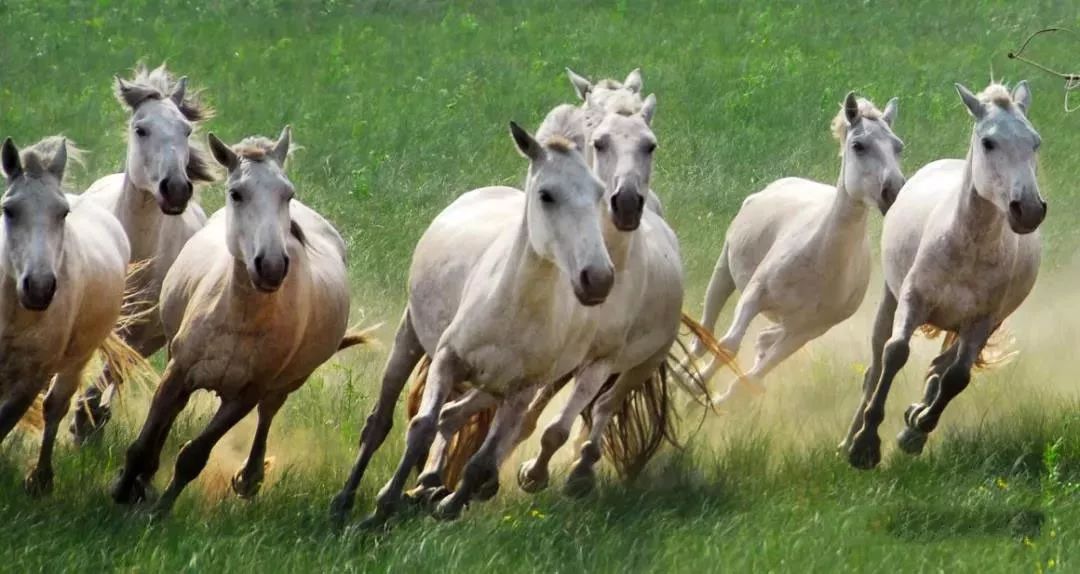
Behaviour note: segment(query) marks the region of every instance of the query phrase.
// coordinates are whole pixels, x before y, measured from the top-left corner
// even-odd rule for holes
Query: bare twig
[[[1008,53],[1008,57],[1027,64],[1059,78],[1065,80],[1065,111],[1068,113],[1080,109],[1080,106],[1070,108],[1069,103],[1069,98],[1072,91],[1080,88],[1080,73],[1063,73],[1025,57],[1024,52],[1036,37],[1046,33],[1065,32],[1072,34],[1077,34],[1073,31],[1065,28],[1055,27],[1049,27],[1037,31],[1031,34],[1023,43],[1017,51]]]

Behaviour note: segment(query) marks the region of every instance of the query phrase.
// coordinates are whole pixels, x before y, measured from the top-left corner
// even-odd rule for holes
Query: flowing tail
[[[681,340],[677,339],[676,343],[683,351],[685,358],[683,362],[673,362],[681,367],[673,371],[675,381],[698,402],[705,406],[711,406],[707,382],[703,377],[698,366],[697,359],[691,351],[687,349],[688,345]],[[714,361],[718,361],[733,372],[737,377],[742,378],[745,374],[739,365],[735,356],[720,345],[710,330],[695,321],[687,314],[683,312],[681,323],[690,331],[690,335],[694,338],[694,343],[701,346],[701,354],[707,353],[711,355]]]
[[[987,343],[980,352],[973,366],[976,370],[991,370],[1006,365],[1018,355],[1018,351],[1014,347],[1015,339],[1007,329],[1003,328],[1003,324],[998,324],[994,329]],[[935,339],[944,332],[944,336],[940,350],[944,352],[959,342],[959,336],[956,332],[942,330],[927,324],[922,326],[919,330],[922,335],[928,339]]]
[[[382,322],[376,325],[362,330],[353,328],[347,331],[344,336],[338,347],[338,352],[355,346],[371,344],[377,342],[377,338],[373,334],[382,326]]]
[[[487,435],[494,418],[496,406],[474,414],[455,434],[449,445],[443,475],[444,485],[451,489],[456,488],[463,474],[464,468],[472,456],[479,450]],[[432,359],[424,354],[419,364],[407,397],[406,406],[406,420],[410,420],[418,413]],[[453,389],[447,403],[465,394],[464,386]]]

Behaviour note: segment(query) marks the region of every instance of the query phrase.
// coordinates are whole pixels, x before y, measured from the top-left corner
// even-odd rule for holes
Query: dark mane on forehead
[[[137,98],[134,102],[130,97],[122,94],[118,85],[116,95],[120,101],[134,108],[144,101],[150,99],[163,100],[169,97],[175,90],[178,82],[164,64],[149,71],[143,63],[138,63],[131,78],[125,81],[129,84],[141,89],[133,91]],[[187,89],[183,101],[177,106],[187,120],[197,122],[209,119],[215,114],[213,109],[200,100],[201,90]]]
[[[550,111],[537,131],[536,140],[550,150],[563,153],[573,150],[580,150],[584,148],[585,140],[584,125],[580,118],[582,112],[579,108],[566,104],[558,106]]]
[[[249,160],[255,162],[262,162],[268,159],[276,144],[276,142],[268,138],[260,136],[251,136],[232,146],[233,151],[243,159]]]
[[[544,142],[545,147],[550,150],[562,153],[568,153],[577,150],[578,146],[573,142],[563,136],[553,135]]]

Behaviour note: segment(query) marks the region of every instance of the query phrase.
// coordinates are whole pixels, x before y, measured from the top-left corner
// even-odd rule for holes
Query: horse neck
[[[494,300],[502,302],[504,306],[513,309],[524,308],[520,303],[527,302],[529,308],[548,303],[556,299],[556,287],[560,274],[558,267],[538,254],[533,248],[529,240],[527,218],[523,212],[519,227],[502,263]]]
[[[158,232],[163,220],[166,216],[162,213],[151,192],[137,189],[125,172],[122,191],[120,195],[118,219],[123,227],[131,246],[132,260],[139,261],[153,255],[157,250]]]
[[[642,234],[641,230],[629,231],[622,231],[616,228],[610,217],[605,215],[603,219],[602,228],[603,239],[610,258],[616,271],[621,271],[627,267],[635,253],[640,251],[635,247],[641,240]]]
[[[1004,233],[1007,225],[1004,215],[989,201],[980,196],[974,185],[972,154],[970,148],[964,166],[961,192],[958,196],[955,214],[957,225],[961,226],[973,241],[993,241]]]
[[[833,199],[828,215],[822,225],[820,232],[824,241],[829,242],[839,242],[845,245],[855,246],[859,239],[865,238],[868,219],[869,209],[865,202],[852,197],[846,189],[844,173],[846,169],[842,158],[840,174],[836,186],[836,193]]]

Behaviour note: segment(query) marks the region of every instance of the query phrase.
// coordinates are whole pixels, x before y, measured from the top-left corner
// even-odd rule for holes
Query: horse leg
[[[380,526],[393,514],[401,499],[403,489],[409,475],[421,460],[425,460],[437,429],[437,418],[451,390],[457,384],[466,380],[468,374],[465,366],[453,351],[445,347],[436,352],[429,370],[428,381],[424,391],[418,412],[410,422],[406,435],[406,446],[398,466],[393,476],[377,495],[375,512],[365,520],[364,527]]]
[[[440,414],[438,425],[438,431],[426,464],[418,479],[418,487],[410,493],[411,497],[432,502],[448,493],[455,485],[445,485],[443,475],[447,463],[451,443],[455,435],[468,421],[475,414],[497,405],[498,401],[495,397],[478,389],[472,389],[465,396],[445,406]]]
[[[40,385],[24,385],[20,386],[14,386],[0,402],[0,445],[4,441],[33,404],[39,393]],[[21,383],[27,379],[19,377],[12,379]]]
[[[272,421],[283,404],[289,393],[285,392],[264,397],[258,404],[257,410],[258,416],[258,422],[250,453],[244,465],[233,477],[231,481],[231,487],[238,496],[245,499],[253,498],[259,492],[266,467],[266,461],[265,456],[268,436]],[[297,385],[291,388],[296,388],[301,385]]]
[[[897,302],[889,287],[885,284],[883,296],[876,315],[871,338],[871,364],[864,372],[861,403],[855,411],[847,433],[842,441],[837,447],[839,451],[846,453],[851,446],[855,433],[863,426],[863,413],[868,405],[877,382],[881,375],[881,360],[884,347],[892,329],[893,321],[897,306]]]
[[[958,342],[953,342],[951,346],[933,359],[925,381],[923,401],[911,405],[906,409],[904,417],[906,425],[897,436],[897,443],[901,450],[912,455],[920,455],[929,435],[915,429],[915,414],[930,404],[939,393],[941,378],[949,366],[956,360],[959,347]]]
[[[971,369],[988,340],[993,330],[991,321],[983,320],[961,331],[955,359],[940,378],[940,383],[936,394],[928,405],[914,408],[910,417],[912,430],[928,434],[936,428],[947,405],[969,385],[971,377]]]
[[[75,440],[75,445],[80,446],[100,435],[100,432],[111,418],[111,408],[110,403],[102,403],[105,395],[114,396],[120,383],[106,364],[100,375],[100,383],[90,385],[77,400],[75,414],[69,428]],[[140,343],[129,341],[135,351],[144,357],[149,357],[163,347],[166,341],[162,334],[148,339]]]
[[[788,358],[807,343],[823,333],[822,329],[801,329],[778,326],[764,333],[763,341],[769,346],[760,349],[754,365],[744,376],[735,379],[724,394],[713,401],[713,407],[735,404],[749,393],[764,391],[764,377],[782,362]]]
[[[572,395],[560,412],[545,429],[541,438],[541,449],[536,457],[521,464],[518,474],[518,482],[520,487],[527,492],[537,492],[545,488],[550,480],[549,464],[553,455],[567,440],[575,420],[596,396],[611,374],[611,365],[606,362],[596,362],[584,367],[577,375]]]
[[[574,377],[572,372],[558,379],[550,385],[543,386],[535,395],[522,418],[522,422],[513,444],[515,448],[535,431],[539,418],[554,396]]]
[[[601,448],[605,432],[615,412],[622,406],[630,392],[638,388],[654,375],[667,356],[667,348],[663,352],[659,353],[645,362],[620,374],[613,387],[599,397],[592,408],[592,424],[587,438],[580,446],[579,458],[573,463],[564,488],[564,493],[570,496],[579,497],[586,495],[594,489],[596,480],[594,467],[601,457]]]
[[[715,332],[715,328],[718,317],[726,302],[736,289],[736,285],[729,269],[728,256],[728,249],[725,243],[715,265],[713,273],[707,288],[701,321],[701,325],[711,333]],[[702,341],[695,337],[690,350],[691,357],[699,358],[705,354],[706,349]],[[685,370],[689,364],[690,357],[687,357],[682,369]]]
[[[29,473],[24,482],[24,488],[33,497],[51,492],[53,483],[52,456],[56,437],[61,421],[69,409],[72,396],[78,390],[82,373],[86,363],[84,362],[76,367],[58,374],[44,401],[44,428],[38,461],[34,469]]]
[[[882,354],[882,373],[863,412],[863,424],[853,437],[848,455],[849,462],[854,468],[867,469],[875,467],[881,461],[881,442],[877,432],[883,419],[886,400],[894,378],[906,363],[910,353],[910,339],[918,327],[925,321],[926,311],[910,292],[901,295],[894,320],[892,336],[884,346]]]
[[[512,395],[502,402],[497,411],[491,428],[482,446],[466,465],[460,486],[451,494],[440,501],[433,514],[437,519],[450,520],[458,518],[464,508],[480,488],[497,481],[497,477],[500,464],[513,445],[524,413],[529,403],[531,397],[535,396],[538,386],[532,386]]]
[[[343,488],[332,500],[330,510],[332,519],[339,524],[344,522],[351,510],[355,501],[355,496],[371,458],[385,440],[393,425],[394,408],[409,377],[424,353],[411,322],[410,312],[406,309],[400,322],[390,354],[385,367],[378,399],[367,419],[361,432],[359,444],[359,452],[350,474]]]
[[[213,447],[226,433],[256,407],[260,398],[250,389],[248,392],[236,398],[224,399],[213,417],[200,435],[183,446],[178,454],[174,469],[174,476],[154,508],[154,514],[159,515],[167,514],[184,488],[201,473],[207,463]]]
[[[110,492],[114,501],[120,504],[130,504],[144,499],[152,478],[159,466],[160,454],[171,427],[177,417],[186,405],[192,392],[188,387],[185,373],[173,363],[170,362],[153,397],[148,415],[139,435],[126,452],[125,465],[118,476],[111,485]]]
[[[752,321],[761,310],[760,293],[756,287],[749,286],[739,299],[735,309],[733,321],[723,338],[719,341],[719,345],[733,356],[737,355],[747,331]],[[720,363],[714,357],[701,373],[703,381],[708,382],[720,367]]]

